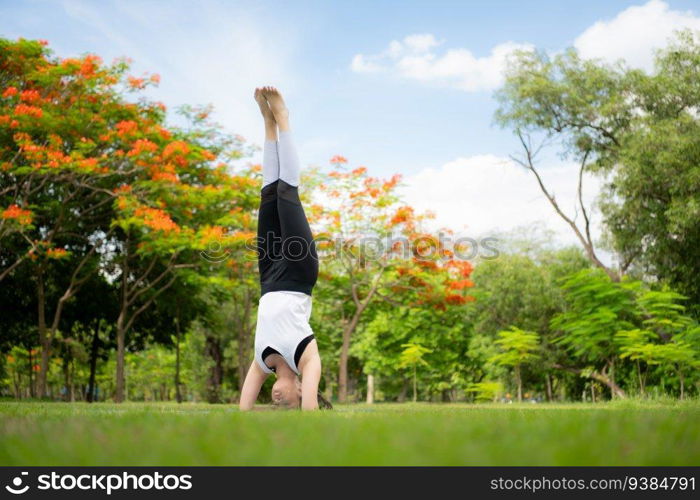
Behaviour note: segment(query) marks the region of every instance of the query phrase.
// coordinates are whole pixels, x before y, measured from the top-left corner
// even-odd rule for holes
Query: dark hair
[[[317,395],[320,410],[321,409],[325,409],[329,410],[333,409],[333,407],[331,403],[327,400],[325,398],[321,393],[320,390]]]

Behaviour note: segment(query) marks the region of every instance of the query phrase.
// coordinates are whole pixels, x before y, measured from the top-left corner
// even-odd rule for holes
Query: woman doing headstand
[[[274,373],[277,378],[272,388],[272,400],[275,405],[287,408],[318,409],[318,387],[321,375],[321,362],[316,342],[309,323],[312,304],[312,290],[318,277],[318,259],[310,228],[299,197],[300,165],[291,135],[288,112],[281,94],[273,87],[256,88],[254,96],[261,109],[265,125],[265,138],[262,169],[263,179],[258,221],[258,260],[261,288],[256,330],[254,359],[247,374],[242,390],[240,401],[240,410],[252,409],[263,384],[269,374]]]

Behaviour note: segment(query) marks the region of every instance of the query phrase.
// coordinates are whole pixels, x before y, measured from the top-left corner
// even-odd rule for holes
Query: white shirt
[[[303,339],[313,334],[309,322],[312,306],[312,297],[304,293],[292,291],[275,291],[265,293],[260,299],[259,304],[255,337],[255,359],[264,372],[269,373],[274,372],[263,362],[262,353],[268,347],[274,349],[281,355],[292,370],[299,374],[294,358],[297,347]]]

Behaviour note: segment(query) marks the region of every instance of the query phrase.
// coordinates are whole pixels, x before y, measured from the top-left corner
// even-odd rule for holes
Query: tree
[[[400,368],[412,367],[413,389],[413,402],[417,402],[417,369],[419,365],[424,366],[428,366],[428,362],[424,360],[424,355],[432,352],[433,351],[415,343],[406,343],[401,346],[403,350],[400,357],[399,364]]]
[[[609,269],[601,260],[592,237],[590,210],[583,202],[583,179],[596,159],[609,157],[609,149],[617,147],[620,128],[628,123],[631,111],[622,105],[630,84],[625,76],[610,68],[579,58],[575,50],[571,49],[552,58],[543,52],[527,51],[518,53],[506,73],[506,84],[495,94],[500,105],[496,113],[496,120],[502,127],[511,126],[519,140],[523,151],[522,157],[512,156],[513,160],[533,173],[540,189],[555,211],[572,229],[592,264],[602,269],[613,279],[617,279],[631,263],[625,261],[620,270]],[[544,147],[555,141],[563,146],[565,154],[578,162],[576,215],[567,214],[557,201],[555,195],[546,185],[538,167],[539,156]],[[582,224],[576,221],[579,210],[582,216]],[[534,143],[533,136],[544,136]]]
[[[39,395],[45,395],[51,345],[58,329],[64,306],[97,269],[94,261],[110,235],[109,220],[111,197],[104,194],[108,146],[99,137],[118,111],[113,88],[126,66],[120,61],[109,67],[100,65],[100,59],[90,54],[81,59],[56,60],[40,42],[21,40],[15,43],[0,38],[0,237],[3,241],[0,263],[0,280],[5,279],[22,264],[32,266],[37,296],[39,342],[42,347],[38,386]],[[69,277],[50,298],[47,280],[57,259],[70,263],[60,270]],[[52,320],[47,322],[48,298],[55,301]]]
[[[625,255],[637,255],[641,271],[661,277],[674,289],[690,298],[691,311],[697,318],[700,313],[700,285],[694,277],[700,272],[700,180],[700,120],[696,111],[700,90],[697,73],[700,62],[700,33],[682,32],[663,50],[657,54],[654,73],[649,75],[635,73],[634,78],[634,91],[631,104],[636,112],[633,124],[625,130],[615,166],[609,168],[612,174],[601,207],[610,233],[609,238],[616,251]]]
[[[64,307],[96,271],[120,283],[120,309],[117,321],[117,402],[124,398],[124,359],[126,335],[138,318],[178,279],[186,279],[185,268],[210,273],[211,265],[198,254],[214,239],[225,248],[242,247],[250,236],[243,223],[254,199],[249,188],[256,183],[250,171],[229,174],[227,161],[242,157],[241,139],[224,134],[207,118],[208,110],[183,107],[187,129],[166,126],[164,105],[141,99],[132,102],[125,94],[159,82],[157,75],[141,78],[127,75],[128,64],[123,60],[106,67],[95,54],[76,59],[58,59],[42,43],[27,41],[10,42],[4,39],[0,41],[0,167],[0,236],[12,244],[0,254],[0,279],[5,279],[25,262],[33,266],[37,285],[38,327],[42,353],[39,390],[44,395],[52,342],[59,328]],[[62,290],[47,290],[47,279],[59,260],[69,263]],[[47,297],[56,297],[51,324],[46,323]]]
[[[700,186],[698,182],[699,121],[696,110],[700,88],[697,76],[700,53],[699,35],[687,31],[678,33],[668,46],[658,53],[652,73],[627,68],[623,62],[613,65],[581,59],[573,48],[552,58],[542,52],[521,52],[509,66],[505,85],[496,93],[500,105],[495,117],[500,124],[511,128],[520,139],[524,155],[516,160],[533,173],[541,189],[556,211],[572,228],[591,261],[615,279],[632,270],[638,273],[654,274],[691,298],[691,304],[700,304],[700,286],[694,278],[700,271],[700,223]],[[564,212],[542,179],[537,161],[542,147],[560,145],[562,153],[579,164],[578,172],[572,174],[578,181],[580,224],[573,215]],[[606,181],[599,201],[606,232],[606,244],[618,254],[618,269],[610,269],[601,262],[590,234],[590,213],[582,203],[582,182],[585,172],[597,175]]]
[[[697,341],[700,336],[700,326],[691,318],[685,315],[685,307],[678,302],[686,297],[667,289],[659,291],[641,290],[637,296],[637,322],[641,327],[617,331],[615,336],[620,346],[620,358],[635,361],[640,392],[644,396],[646,373],[642,373],[640,362],[644,362],[647,367],[658,366],[665,369],[671,367],[678,375],[680,399],[684,397],[684,381],[686,370],[700,366],[700,352]]]
[[[558,364],[557,368],[595,379],[609,387],[612,395],[622,398],[626,397],[625,391],[615,382],[615,371],[617,352],[614,335],[621,329],[632,327],[634,318],[634,290],[640,287],[640,283],[631,281],[615,282],[605,273],[598,269],[579,271],[562,280],[567,306],[566,310],[554,317],[551,322],[551,327],[561,333],[554,342],[565,347],[575,359],[586,364],[584,369]]]
[[[311,211],[320,230],[317,237],[323,266],[320,271],[324,288],[333,290],[332,294],[339,298],[339,315],[341,326],[341,341],[338,374],[338,400],[346,402],[348,390],[348,362],[352,338],[365,314],[373,303],[380,301],[395,305],[407,300],[430,304],[448,301],[463,304],[470,300],[464,291],[473,285],[468,279],[472,269],[468,262],[458,260],[436,235],[421,230],[420,223],[427,217],[402,204],[397,194],[399,175],[386,180],[368,176],[365,166],[350,170],[345,166],[347,159],[336,156],[332,161],[336,169],[328,175],[329,183],[320,185],[327,198],[327,207],[312,206]],[[448,279],[450,273],[460,277]]]
[[[530,378],[541,380],[543,391],[549,401],[555,398],[555,388],[562,388],[569,377],[561,377],[554,366],[565,362],[569,356],[561,347],[552,342],[557,334],[549,325],[553,317],[565,309],[564,295],[558,284],[558,280],[574,272],[591,267],[582,251],[578,247],[551,248],[547,241],[537,244],[530,235],[525,241],[518,235],[499,235],[499,258],[491,260],[485,260],[476,264],[472,277],[475,284],[473,294],[476,300],[466,311],[466,322],[473,330],[473,336],[465,355],[471,362],[471,374],[466,384],[477,383],[483,379],[494,380],[500,375],[489,361],[494,354],[494,343],[499,331],[508,329],[512,325],[517,325],[520,329],[538,332],[542,340],[541,361],[529,369]],[[466,374],[463,367],[461,373]]]
[[[522,378],[521,369],[522,365],[532,362],[540,357],[536,352],[539,347],[539,335],[534,332],[521,330],[513,325],[509,330],[500,331],[498,335],[499,337],[495,342],[500,348],[501,352],[493,357],[492,361],[502,366],[508,366],[513,367],[517,389],[518,401],[522,402]]]

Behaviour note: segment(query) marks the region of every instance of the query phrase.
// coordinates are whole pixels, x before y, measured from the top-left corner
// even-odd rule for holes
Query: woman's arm
[[[321,362],[316,341],[314,338],[307,346],[300,361],[300,369],[302,377],[301,386],[302,399],[301,406],[302,410],[313,410],[318,409],[318,388],[322,372],[321,367]]]
[[[253,408],[261,388],[266,379],[268,374],[263,371],[255,360],[251,364],[245,379],[241,393],[239,408],[242,411],[248,411]]]

